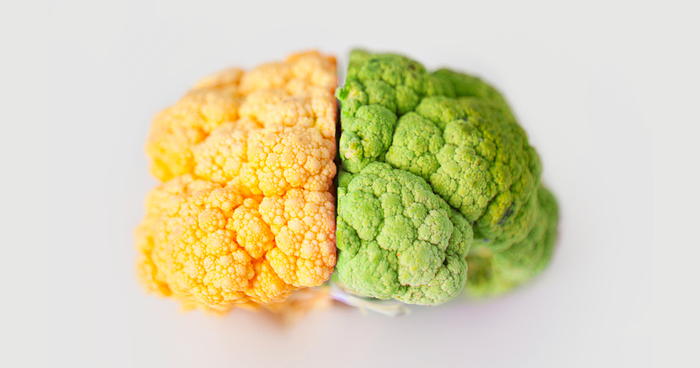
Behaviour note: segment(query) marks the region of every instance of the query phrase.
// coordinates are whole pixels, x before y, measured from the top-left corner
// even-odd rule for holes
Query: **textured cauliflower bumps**
[[[406,171],[394,169],[388,164],[376,162],[368,165],[338,190],[338,229],[337,234],[339,253],[338,265],[336,269],[338,277],[347,288],[362,295],[382,299],[394,298],[412,304],[437,305],[451,299],[461,291],[466,280],[467,272],[466,256],[473,237],[471,226],[460,213],[451,209],[447,203],[434,193],[424,180]]]
[[[445,69],[431,73],[415,61],[395,54],[374,54],[355,49],[351,54],[346,83],[336,94],[341,103],[341,134],[339,142],[339,152],[343,169],[352,174],[361,174],[376,162],[383,162],[398,170],[416,175],[424,180],[431,193],[440,197],[473,227],[474,239],[473,253],[483,257],[470,259],[474,269],[480,261],[491,261],[491,257],[512,248],[517,249],[538,236],[536,232],[546,226],[539,203],[541,164],[538,154],[529,144],[525,132],[517,123],[504,98],[493,88],[477,78]],[[339,235],[344,231],[339,219],[338,226],[339,271],[345,267],[346,238]],[[339,205],[338,217],[343,219],[354,216],[347,207]],[[355,284],[346,282],[347,276],[339,273],[340,280],[352,291],[363,293]],[[492,270],[499,270],[498,261],[494,261]]]
[[[534,217],[534,226],[525,238],[503,251],[493,252],[484,247],[477,247],[468,256],[470,282],[468,286],[469,293],[474,296],[495,295],[504,293],[536,276],[545,268],[551,258],[557,234],[558,216],[558,206],[552,193],[544,187],[540,187],[534,201],[537,207]]]
[[[188,307],[202,306],[217,311],[227,311],[232,303],[265,302],[281,298],[289,294],[292,288],[273,272],[269,272],[270,264],[263,256],[266,251],[274,247],[274,236],[262,220],[256,199],[242,197],[238,188],[195,179],[189,173],[169,181],[152,192],[148,199],[148,218],[143,224],[142,258],[140,264],[140,276],[149,289],[160,294],[178,298]]]
[[[514,221],[538,184],[541,168],[539,157],[529,145],[524,131],[519,127],[504,100],[497,91],[478,79],[446,70],[430,73],[415,61],[393,54],[370,54],[363,51],[352,51],[347,82],[337,93],[342,105],[341,118],[342,133],[339,149],[344,169],[356,173],[372,161],[383,161],[424,178],[442,198],[474,224],[477,237],[493,239],[519,225]],[[521,232],[502,240],[511,244],[528,233]]]
[[[336,84],[335,59],[314,52],[291,55],[285,62],[267,63],[248,72],[231,68],[203,79],[177,103],[155,116],[147,145],[152,173],[165,183],[152,191],[147,200],[147,215],[137,232],[139,256],[137,263],[139,278],[149,291],[180,300],[185,307],[224,312],[235,306],[255,307],[283,301],[295,289],[321,285],[329,278],[335,264],[335,199],[330,192],[334,176],[336,103],[333,94]]]

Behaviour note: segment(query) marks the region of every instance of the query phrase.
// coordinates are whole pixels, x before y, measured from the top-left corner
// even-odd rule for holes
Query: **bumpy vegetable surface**
[[[352,290],[366,296],[384,299],[395,298],[408,303],[434,305],[447,301],[462,291],[467,274],[466,256],[472,240],[472,229],[464,217],[433,192],[429,185],[421,178],[408,172],[391,168],[388,164],[376,162],[368,165],[359,173],[347,181],[347,187],[339,187],[338,222],[338,243],[341,259],[336,270],[343,283]]]
[[[233,68],[203,79],[175,105],[155,116],[147,146],[153,175],[165,182],[148,195],[147,214],[137,233],[139,257],[137,263],[139,278],[149,291],[180,300],[185,307],[224,313],[235,305],[252,307],[284,300],[295,289],[321,285],[329,278],[336,262],[335,243],[334,198],[330,191],[334,175],[336,104],[333,94],[336,84],[335,59],[313,52],[291,55],[285,62],[269,63],[247,72]]]
[[[471,295],[477,296],[502,294],[527,281],[542,271],[548,263],[552,255],[557,233],[558,217],[558,207],[555,199],[551,192],[544,187],[540,187],[535,198],[537,208],[535,216],[535,224],[525,239],[514,244],[509,248],[503,251],[494,253],[486,247],[475,246],[467,258],[469,266],[469,279],[468,290]]]
[[[426,190],[441,198],[457,213],[461,214],[473,228],[476,248],[490,261],[490,255],[505,251],[531,238],[537,226],[542,227],[543,217],[539,215],[538,189],[540,185],[541,163],[538,154],[528,143],[526,134],[518,124],[501,94],[478,78],[444,69],[429,74],[421,64],[402,56],[390,54],[372,54],[357,50],[351,53],[346,83],[337,93],[341,106],[341,134],[339,145],[342,168],[351,174],[364,175],[364,169],[374,167],[373,162],[385,162],[395,170],[413,174],[424,180]],[[382,298],[402,298],[397,294],[374,292],[366,285],[377,283],[382,286],[384,282],[363,277],[357,267],[348,267],[362,261],[354,259],[361,253],[350,245],[352,232],[342,224],[356,216],[351,207],[344,206],[341,191],[338,215],[338,277],[352,291]],[[399,262],[389,252],[374,256],[373,263],[385,262],[394,273],[399,271]],[[412,280],[410,285],[405,278],[398,278],[401,287],[427,285],[426,280]],[[410,302],[425,304],[437,304],[445,299],[429,301],[402,297]],[[419,256],[413,262],[432,264],[432,258]],[[376,248],[375,243],[367,242],[362,247]],[[341,186],[349,180],[340,176]],[[356,208],[365,205],[358,198]],[[354,279],[364,279],[364,284],[356,283]]]

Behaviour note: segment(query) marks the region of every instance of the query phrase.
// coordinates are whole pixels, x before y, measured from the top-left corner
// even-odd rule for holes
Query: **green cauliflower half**
[[[345,287],[362,295],[382,299],[397,299],[410,304],[437,305],[450,300],[463,289],[467,276],[466,257],[473,238],[472,228],[463,215],[449,206],[422,178],[403,170],[395,169],[385,163],[375,162],[367,165],[357,175],[345,174],[339,178],[337,232],[338,259],[336,269],[336,275]]]
[[[492,87],[478,78],[446,69],[430,73],[420,64],[403,56],[392,54],[374,54],[364,51],[351,51],[346,83],[336,92],[341,104],[339,154],[345,174],[339,176],[339,187],[351,189],[356,177],[365,177],[368,168],[408,173],[423,180],[423,187],[451,207],[449,213],[459,213],[473,229],[475,250],[486,255],[469,263],[472,268],[482,260],[491,262],[491,255],[506,251],[531,239],[545,221],[541,215],[540,182],[542,167],[539,155],[529,144],[526,133],[519,125],[502,95]],[[339,189],[338,221],[339,277],[351,291],[379,298],[395,298],[412,303],[428,304],[425,294],[415,294],[416,278],[388,275],[386,279],[366,276],[359,265],[375,268],[367,271],[378,276],[374,262],[379,262],[388,269],[401,263],[392,258],[380,259],[390,254],[390,245],[380,246],[377,239],[360,235],[364,230],[350,225],[354,212],[370,197],[354,197],[353,207],[342,201]],[[434,269],[437,261],[420,252],[411,254],[418,269]],[[347,243],[355,238],[340,236],[352,227],[363,242]],[[355,253],[362,254],[373,262],[354,261]],[[387,286],[387,279],[398,280],[397,290]],[[453,224],[460,221],[453,214],[448,216]],[[410,288],[412,297],[407,297],[402,287]],[[361,253],[365,246],[373,250],[370,254]],[[382,226],[384,219],[374,218],[378,226]],[[389,164],[377,166],[373,163]]]

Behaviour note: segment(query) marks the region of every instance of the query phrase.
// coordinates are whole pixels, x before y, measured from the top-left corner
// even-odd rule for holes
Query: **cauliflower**
[[[465,289],[477,296],[502,293],[538,275],[550,260],[557,232],[558,208],[553,194],[541,184],[542,162],[501,94],[481,79],[446,69],[428,72],[422,65],[403,56],[352,51],[345,85],[335,92],[341,104],[340,126],[342,133],[336,142],[337,104],[333,94],[337,86],[335,59],[312,51],[293,55],[282,62],[267,63],[248,71],[233,67],[202,79],[175,104],[154,117],[146,146],[152,174],[162,182],[146,198],[146,216],[137,231],[137,274],[147,291],[179,300],[184,308],[223,313],[235,307],[299,312],[328,304],[331,297],[393,314],[399,313],[404,304],[440,305]],[[334,286],[313,290],[330,279],[335,266]],[[342,166],[334,187],[336,153]],[[371,298],[396,300],[376,303]],[[334,191],[338,187],[337,215]]]
[[[221,313],[237,306],[256,308],[260,305],[279,305],[296,289],[321,285],[329,278],[336,262],[335,243],[335,200],[331,191],[334,175],[336,104],[333,94],[336,84],[335,60],[314,51],[290,56],[285,62],[269,63],[248,72],[231,68],[203,79],[177,103],[155,116],[147,145],[152,174],[164,182],[149,194],[146,203],[147,215],[137,232],[137,267],[139,278],[148,291],[180,300],[185,308],[196,308]]]
[[[558,217],[558,207],[555,199],[551,192],[540,185],[533,200],[536,205],[535,218],[535,224],[524,239],[514,244],[509,248],[500,252],[492,252],[486,247],[474,247],[473,251],[469,253],[467,260],[469,267],[468,276],[470,280],[467,289],[472,296],[494,295],[501,294],[527,281],[541,272],[548,263],[551,257],[557,233]]]
[[[346,287],[362,295],[383,299],[393,298],[413,304],[437,305],[451,299],[463,289],[467,274],[467,264],[465,259],[472,240],[472,228],[462,215],[437,196],[423,179],[406,171],[394,169],[386,163],[375,162],[368,165],[348,182],[346,187],[339,187],[338,194],[337,238],[340,257],[336,270],[338,277]]]
[[[341,104],[341,134],[339,142],[339,151],[343,170],[348,171],[339,178],[340,185],[355,182],[354,175],[365,176],[364,170],[379,162],[389,164],[391,168],[412,174],[423,179],[430,194],[438,196],[473,227],[475,251],[497,254],[527,240],[544,220],[539,216],[538,191],[542,167],[538,154],[529,144],[525,132],[517,123],[504,98],[493,88],[477,78],[445,69],[430,73],[419,63],[401,56],[390,54],[374,54],[356,50],[351,53],[346,84],[336,92]],[[350,230],[342,223],[356,215],[340,198],[338,213],[338,262],[339,278],[351,291],[381,298],[403,298],[395,294],[369,291],[366,282],[379,283],[382,288],[386,282],[363,277],[362,272],[348,267],[345,262],[353,263],[356,250],[345,243],[354,239],[342,233]],[[428,285],[427,280],[398,279],[402,286]],[[394,257],[385,252],[374,257],[388,257],[387,266],[396,272],[398,265]],[[426,262],[427,270],[434,260],[421,254],[413,262]],[[373,202],[369,197],[357,200],[356,208],[364,208],[363,201]],[[347,281],[358,277],[362,278],[365,284]],[[388,226],[382,220],[369,226]],[[377,247],[375,243],[368,242],[361,247]],[[360,238],[367,241],[360,234],[361,230],[354,228]],[[405,298],[411,302],[419,301]]]

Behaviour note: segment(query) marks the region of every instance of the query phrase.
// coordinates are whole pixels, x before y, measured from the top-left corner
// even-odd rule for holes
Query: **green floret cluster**
[[[455,295],[452,284],[459,289],[467,275],[441,274],[442,265],[453,272],[467,273],[452,260],[448,261],[449,247],[442,249],[436,244],[406,251],[402,248],[416,240],[407,228],[409,222],[393,223],[386,206],[394,205],[404,212],[418,197],[384,203],[379,192],[369,195],[372,185],[365,187],[358,183],[371,184],[368,178],[380,179],[426,192],[420,198],[439,198],[446,214],[439,224],[445,227],[443,235],[463,221],[474,236],[474,245],[468,257],[469,273],[468,289],[479,295],[501,292],[525,281],[541,270],[548,261],[556,231],[556,204],[551,194],[540,186],[541,161],[500,93],[478,78],[444,69],[431,73],[418,63],[402,56],[391,54],[374,54],[357,50],[351,53],[346,84],[336,92],[341,104],[341,130],[339,152],[344,172],[340,177],[337,241],[338,249],[338,278],[351,290],[364,295],[385,299],[392,298],[420,304],[440,304]],[[385,226],[405,230],[400,237],[378,239]],[[406,266],[410,260],[412,269],[421,271],[422,277],[409,276]],[[359,221],[357,211],[369,211],[371,207],[376,213]],[[439,283],[446,291],[439,295],[432,291]],[[413,229],[418,228],[421,220],[412,217]],[[470,243],[459,248],[469,250]],[[363,224],[371,229],[354,227]],[[539,260],[535,267],[533,259]]]
[[[336,272],[347,287],[366,296],[384,299],[394,298],[412,304],[436,305],[451,299],[461,291],[465,284],[467,267],[466,258],[473,236],[472,229],[467,220],[432,191],[431,187],[423,179],[406,171],[395,169],[385,163],[375,162],[368,165],[344,186],[338,188],[338,212],[346,215],[337,218],[337,242],[344,261],[337,264]]]
[[[471,295],[477,296],[502,294],[527,281],[543,270],[550,260],[554,246],[558,221],[558,209],[556,201],[552,193],[544,187],[539,187],[535,199],[536,205],[535,224],[525,238],[507,249],[500,252],[492,252],[486,247],[475,247],[467,258],[469,267],[468,276],[470,281],[467,288]]]

